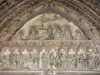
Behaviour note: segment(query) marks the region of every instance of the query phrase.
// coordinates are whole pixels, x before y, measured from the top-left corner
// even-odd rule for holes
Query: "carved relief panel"
[[[39,15],[32,19],[28,22],[14,35],[12,39],[13,41],[16,40],[18,41],[23,40],[86,40],[86,38],[83,33],[77,26],[78,25],[76,25],[72,22],[70,22],[59,15],[54,13],[53,13],[49,12],[51,13],[46,13]]]
[[[35,71],[50,70],[64,71],[68,71],[83,70],[83,71],[87,69],[88,70],[99,70],[100,68],[100,56],[93,43],[91,42],[93,41],[40,41],[36,41],[32,42],[8,42],[2,43],[3,45],[1,52],[0,57],[0,70],[4,70],[2,71],[9,70],[22,70],[28,71],[26,70],[32,71],[30,70]]]

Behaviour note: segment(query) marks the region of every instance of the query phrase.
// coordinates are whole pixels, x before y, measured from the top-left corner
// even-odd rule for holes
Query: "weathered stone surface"
[[[0,75],[100,75],[100,23],[100,0],[0,0],[0,41],[3,41],[1,42],[0,43]],[[36,22],[33,21],[37,16],[42,15],[38,18],[42,19],[39,21],[46,21],[50,23],[41,23],[34,21]],[[52,14],[54,14],[55,14],[56,18],[59,18],[57,15],[61,16],[60,17],[60,20],[55,19],[50,22],[46,20],[52,18]],[[50,12],[53,13],[47,18],[48,19],[43,18],[39,18],[42,16],[46,13],[49,14]],[[31,35],[27,34],[27,30],[30,30],[29,31]],[[63,23],[67,24],[69,25],[64,27]],[[46,25],[42,28],[41,25]],[[20,72],[22,71],[28,71],[26,72]],[[30,26],[30,29],[27,28]],[[32,26],[31,24],[30,22],[32,22]],[[57,26],[56,24],[53,23],[57,23]],[[20,37],[17,39],[15,38]],[[71,27],[72,29],[69,28]],[[57,39],[60,38],[59,40]],[[84,40],[85,42],[82,41]],[[11,41],[9,42],[6,41]]]

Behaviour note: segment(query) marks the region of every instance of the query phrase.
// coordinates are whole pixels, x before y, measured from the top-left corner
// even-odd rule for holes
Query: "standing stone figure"
[[[77,62],[79,63],[77,63],[78,67],[76,67],[80,70],[84,69],[84,53],[82,49],[81,48],[78,52],[78,56],[77,60],[78,58]]]
[[[56,68],[55,63],[56,53],[53,48],[49,54],[49,68],[57,69]]]
[[[96,68],[100,70],[100,56],[98,52],[96,55]]]
[[[71,48],[68,52],[68,58],[67,56],[68,62],[67,66],[68,64],[68,70],[76,69],[75,68],[75,62],[76,60],[75,55],[75,51],[72,49]]]
[[[30,55],[28,50],[26,49],[25,48],[23,52],[22,50],[21,61],[21,63],[22,67],[21,65],[22,69],[25,69],[30,70],[32,67],[33,66],[29,64],[31,64],[30,61]]]
[[[62,37],[62,31],[60,26],[56,24],[55,23],[53,32],[54,34],[54,39],[60,40]]]
[[[88,67],[89,69],[93,69],[95,66],[95,60],[94,62],[95,58],[95,55],[93,49],[89,49],[88,53],[89,51],[88,56]]]
[[[48,69],[48,54],[45,49],[42,49],[41,53],[40,51],[40,68],[46,69],[47,67]]]
[[[11,53],[9,49],[7,49],[3,52],[2,52],[1,56],[3,63],[2,61],[3,65],[3,68],[10,68],[10,55]]]
[[[33,68],[32,69],[38,70],[39,66],[39,54],[36,49],[34,49],[30,52],[31,58],[33,65],[32,64]]]
[[[67,62],[66,53],[63,48],[62,50],[61,48],[59,55],[59,60],[61,60],[60,63],[61,63],[60,68],[66,70],[67,68],[67,63],[66,65]]]
[[[98,59],[99,55],[97,53],[93,53],[92,56],[92,67],[93,69],[97,69],[99,66],[99,57]]]
[[[78,40],[84,40],[85,39],[82,33],[78,28],[76,31],[75,39]]]
[[[20,67],[20,51],[19,53],[18,49],[14,49],[16,50],[13,52],[13,68],[17,68],[16,69]]]
[[[72,40],[73,38],[71,29],[69,25],[63,25],[62,30],[63,37],[61,38],[68,40]]]

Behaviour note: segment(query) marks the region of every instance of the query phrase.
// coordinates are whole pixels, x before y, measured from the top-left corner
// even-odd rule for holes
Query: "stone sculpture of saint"
[[[93,49],[89,49],[88,56],[88,67],[89,69],[93,69],[95,66],[95,61],[96,63],[95,59],[95,55]]]
[[[99,53],[96,53],[96,68],[99,69],[100,69],[100,57]]]
[[[48,69],[48,54],[46,50],[45,49],[41,49],[43,50],[40,52],[40,65],[41,63],[40,68],[46,69],[47,67]]]
[[[84,69],[84,53],[82,49],[79,49],[78,53],[78,57],[77,60],[78,58],[77,63],[77,68],[80,70]]]
[[[54,35],[54,39],[60,40],[62,37],[62,30],[60,26],[56,24],[55,24],[53,29],[55,29],[53,31]]]
[[[47,29],[47,33],[48,33],[49,40],[53,40],[54,39],[53,30],[52,26],[50,24]]]
[[[71,29],[69,25],[63,25],[62,29],[63,31],[63,39],[66,40],[64,39],[68,40],[72,40],[73,39],[72,34],[72,33]]]
[[[18,49],[15,49],[14,53],[13,51],[13,67],[17,69],[18,68],[20,67],[20,53]]]
[[[65,70],[66,68],[67,70],[67,63],[66,65],[67,61],[66,58],[67,60],[66,55],[66,51],[65,53],[64,49],[61,49],[59,54],[60,58],[58,59],[62,61],[60,62],[61,64],[60,68]]]
[[[7,49],[3,52],[2,52],[1,56],[3,63],[3,68],[10,68],[10,55],[11,53],[9,49]]]
[[[75,39],[78,40],[84,40],[85,39],[82,33],[78,28],[76,31]]]
[[[21,62],[22,68],[26,69],[30,69],[32,66],[32,64],[31,66],[29,60],[30,62],[30,54],[28,50],[26,49],[25,48],[24,51],[22,51],[21,59],[22,57]]]
[[[92,56],[91,63],[92,64],[91,67],[93,69],[98,69],[100,62],[99,58],[99,54],[94,52],[90,55]]]
[[[36,49],[33,49],[30,53],[33,64],[32,66],[33,66],[32,70],[33,69],[37,70],[39,67],[39,54]]]
[[[75,60],[76,62],[75,55],[75,51],[72,49],[71,48],[68,52],[68,58],[67,56],[68,62],[67,66],[68,64],[68,70],[75,69]]]
[[[1,55],[2,54],[0,50],[0,68],[1,70],[3,61]]]
[[[55,62],[56,54],[56,53],[54,49],[53,48],[49,54],[49,68],[57,69],[56,68],[55,64],[56,65],[55,63],[56,61]]]
[[[36,26],[35,26],[30,26],[29,31],[29,35],[27,36],[31,37],[29,39],[31,40],[35,40],[39,38],[37,37],[38,31]]]

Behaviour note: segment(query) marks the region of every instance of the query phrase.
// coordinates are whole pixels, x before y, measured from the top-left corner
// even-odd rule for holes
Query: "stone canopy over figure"
[[[100,57],[99,52],[98,54],[95,48],[90,48],[92,47],[88,48],[84,47],[80,48],[80,43],[77,44],[78,45],[73,45],[72,41],[68,46],[67,43],[68,45],[68,41],[64,41],[63,45],[64,47],[61,46],[62,42],[51,43],[53,44],[46,42],[41,42],[41,45],[40,42],[32,42],[34,43],[33,45],[31,41],[31,44],[28,43],[26,48],[22,48],[23,45],[24,47],[24,43],[22,44],[21,45],[19,41],[17,44],[18,44],[17,47],[12,48],[12,49],[8,47],[9,48],[2,48],[2,51],[0,53],[0,70],[8,68],[15,70],[26,70],[24,71],[30,70],[34,71],[43,70],[47,70],[47,69],[52,71],[53,70],[61,70],[68,71],[73,70],[71,71],[76,70],[86,70],[84,69],[92,70],[90,69],[95,70],[99,70],[100,68]],[[39,47],[39,48],[36,48],[33,46],[34,44]],[[75,42],[73,43],[76,44]],[[12,45],[13,47],[13,42]],[[22,49],[19,48],[21,47]],[[26,42],[25,43],[26,45]],[[11,43],[10,44],[11,46]],[[40,48],[41,47],[41,50]]]

